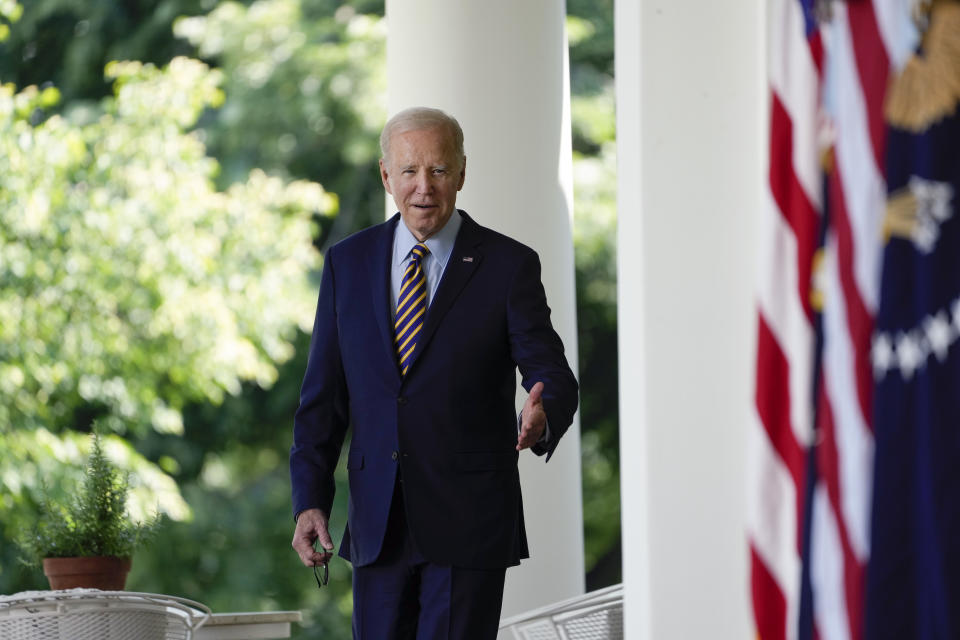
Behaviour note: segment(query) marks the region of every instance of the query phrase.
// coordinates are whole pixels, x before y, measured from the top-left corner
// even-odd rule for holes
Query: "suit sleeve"
[[[524,258],[511,284],[508,299],[508,330],[512,357],[521,373],[523,387],[529,392],[536,382],[544,382],[543,403],[549,426],[550,435],[549,440],[535,444],[532,450],[538,455],[546,454],[548,462],[562,436],[571,424],[578,405],[578,384],[565,357],[563,343],[551,324],[550,313],[541,279],[541,266],[537,254],[531,249]]]
[[[329,516],[335,492],[334,472],[349,422],[349,402],[340,353],[336,305],[334,255],[330,249],[324,262],[317,308],[308,361],[300,394],[299,406],[295,414],[293,440],[290,455],[290,467],[293,515],[310,508],[319,508]]]

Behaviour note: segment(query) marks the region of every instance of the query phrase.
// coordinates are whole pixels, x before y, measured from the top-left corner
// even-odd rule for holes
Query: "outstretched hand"
[[[539,441],[546,429],[546,416],[543,405],[542,396],[544,386],[543,382],[537,382],[530,391],[521,413],[521,427],[516,448],[517,452],[529,448]]]
[[[314,508],[305,510],[299,514],[292,542],[292,546],[299,556],[304,565],[310,567],[327,563],[331,557],[334,547],[333,543],[328,531],[328,519],[322,510]],[[314,541],[319,541],[322,551],[314,550]]]

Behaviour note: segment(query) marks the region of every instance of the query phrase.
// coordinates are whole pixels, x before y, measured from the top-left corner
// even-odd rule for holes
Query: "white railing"
[[[500,623],[500,632],[511,631],[515,640],[621,640],[623,636],[623,586],[618,584],[508,618],[502,619]]]

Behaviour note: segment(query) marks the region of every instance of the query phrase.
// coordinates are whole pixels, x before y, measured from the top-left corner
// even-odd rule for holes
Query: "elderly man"
[[[310,351],[296,418],[290,464],[296,527],[292,544],[307,567],[328,562],[333,549],[328,520],[335,490],[334,473],[348,426],[354,427],[347,457],[350,493],[348,519],[339,554],[354,565],[353,637],[374,640],[389,638],[496,638],[506,568],[528,556],[517,462],[523,448],[549,458],[576,411],[578,386],[550,320],[536,252],[479,224],[454,205],[465,178],[463,134],[457,120],[436,109],[412,108],[393,116],[381,135],[380,177],[400,212],[388,221],[355,234],[331,247],[326,254]],[[529,394],[519,418],[513,413],[517,367]]]

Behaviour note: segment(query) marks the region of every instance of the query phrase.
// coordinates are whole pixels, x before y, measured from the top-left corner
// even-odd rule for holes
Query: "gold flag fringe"
[[[825,174],[829,174],[833,173],[836,164],[835,155],[835,151],[833,145],[832,145],[822,150],[820,156],[820,160],[821,168]]]
[[[813,310],[819,313],[823,311],[825,298],[824,271],[825,253],[823,248],[819,248],[813,255],[809,296],[810,303]]]
[[[960,99],[960,2],[942,0],[933,2],[929,27],[923,38],[922,55],[912,55],[899,75],[893,79],[888,89],[884,109],[885,117],[890,124],[915,133],[921,132],[942,119],[955,113]]]

